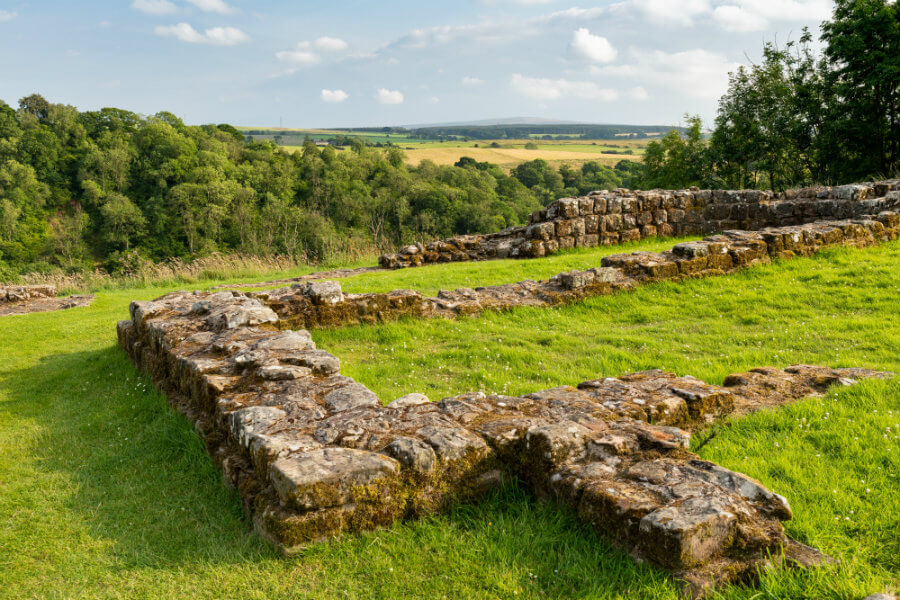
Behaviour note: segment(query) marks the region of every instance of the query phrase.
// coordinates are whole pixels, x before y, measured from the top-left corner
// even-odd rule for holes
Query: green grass
[[[92,307],[0,319],[0,598],[32,598],[679,598],[678,586],[662,573],[635,563],[578,524],[571,513],[553,504],[538,504],[513,486],[478,505],[459,507],[450,514],[314,546],[298,557],[283,559],[257,538],[192,430],[139,375],[115,344],[114,322],[126,316],[128,300],[154,298],[174,287],[100,291]],[[454,321],[412,321],[313,333],[320,346],[343,358],[343,371],[375,389],[386,400],[409,391],[424,391],[434,398],[471,389],[519,393],[652,366],[718,382],[727,373],[765,364],[781,366],[794,362],[899,370],[900,241],[865,250],[840,249],[731,276],[644,287],[633,293],[595,299],[557,310],[522,309]],[[797,518],[788,524],[789,533],[840,558],[841,567],[808,572],[780,570],[764,578],[759,588],[726,588],[723,598],[858,598],[900,583],[900,381],[869,382],[737,422],[703,449],[702,456],[751,475],[790,499]],[[473,275],[466,268],[484,268],[485,279],[507,276],[501,263],[440,266],[357,278],[355,285],[370,289],[404,280],[434,290]],[[522,261],[511,280],[542,276],[542,261]],[[563,268],[583,254],[577,252],[552,258]]]
[[[439,290],[503,284],[528,279],[545,279],[562,272],[574,269],[587,269],[600,266],[603,256],[638,250],[661,251],[670,249],[676,243],[697,238],[669,239],[662,238],[645,240],[621,245],[571,249],[541,259],[510,259],[475,262],[450,263],[421,268],[411,268],[382,272],[367,273],[339,279],[343,290],[350,293],[366,293],[385,292],[397,289],[413,289],[427,295],[436,295]]]

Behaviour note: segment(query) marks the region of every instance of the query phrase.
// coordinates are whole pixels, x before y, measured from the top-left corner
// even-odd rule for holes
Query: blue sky
[[[397,125],[525,116],[599,123],[676,124],[686,111],[713,118],[718,97],[727,89],[727,72],[758,57],[764,41],[796,39],[804,25],[814,28],[831,13],[831,0],[625,0],[575,3],[568,0],[457,0],[453,2],[384,0],[265,1],[233,0],[0,1],[0,98],[11,104],[32,91],[85,110],[114,105],[146,114],[168,109],[190,123],[225,122],[242,125],[311,127]]]

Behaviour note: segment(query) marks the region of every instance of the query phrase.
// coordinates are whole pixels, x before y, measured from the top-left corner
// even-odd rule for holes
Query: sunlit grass
[[[179,286],[100,291],[92,307],[0,319],[0,598],[680,598],[678,585],[659,571],[637,564],[579,525],[570,513],[553,504],[536,503],[521,490],[511,486],[478,506],[463,506],[443,516],[313,546],[300,556],[284,560],[256,537],[189,424],[170,409],[115,345],[114,321],[126,317],[129,300],[154,298]],[[313,333],[320,346],[342,358],[343,370],[389,399],[411,391],[424,391],[434,399],[472,389],[518,393],[656,366],[718,382],[728,373],[762,365],[782,366],[796,362],[900,370],[898,303],[900,296],[900,241],[865,250],[839,249],[730,276],[652,286],[559,309],[523,309],[452,321],[413,321]],[[900,381],[870,382],[736,422],[701,451],[704,457],[752,475],[790,499],[797,518],[787,525],[791,534],[840,558],[841,567],[807,572],[781,570],[765,577],[759,588],[727,588],[723,598],[856,598],[900,584]],[[372,291],[394,287],[439,288],[542,277],[599,260],[587,250],[540,261],[457,264],[344,279],[345,289]]]

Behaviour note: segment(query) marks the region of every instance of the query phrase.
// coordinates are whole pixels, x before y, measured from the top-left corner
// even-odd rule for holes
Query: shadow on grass
[[[353,586],[375,585],[373,569],[359,569],[359,565],[393,565],[398,570],[454,579],[443,583],[447,590],[470,580],[496,592],[520,590],[580,597],[605,592],[615,595],[648,588],[664,590],[663,597],[676,593],[677,585],[662,573],[636,563],[576,521],[571,512],[554,504],[537,503],[518,486],[509,486],[476,505],[455,506],[448,514],[308,547],[298,558],[283,559],[255,534],[241,510],[238,496],[226,487],[190,423],[174,411],[117,347],[47,356],[32,367],[6,373],[0,384],[7,392],[0,411],[35,423],[42,434],[30,450],[35,469],[26,494],[42,501],[47,510],[82,524],[94,539],[109,541],[117,568],[255,564],[276,574],[310,562],[329,567],[334,582],[320,582],[326,589],[344,576],[356,578]],[[387,595],[415,592],[414,578],[391,585],[385,581],[377,582]],[[65,481],[64,489],[46,491],[50,481]],[[44,540],[45,544],[72,544],[61,538]]]

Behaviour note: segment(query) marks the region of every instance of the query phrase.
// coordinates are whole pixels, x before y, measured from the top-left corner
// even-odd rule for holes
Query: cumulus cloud
[[[310,65],[318,63],[320,59],[318,55],[313,52],[303,49],[303,46],[298,46],[298,49],[286,51],[280,51],[276,53],[276,58],[280,61],[296,65]]]
[[[548,26],[563,25],[571,21],[582,22],[609,14],[609,9],[604,7],[586,9],[575,7],[511,22],[509,19],[484,19],[477,22],[458,25],[443,25],[422,29],[415,29],[386,44],[376,51],[375,54],[398,50],[416,50],[453,44],[466,45],[474,43],[493,44],[518,41],[525,37],[532,37],[546,34]]]
[[[734,32],[744,32],[764,30],[769,24],[767,19],[759,15],[748,11],[740,6],[732,5],[718,6],[713,13],[713,21],[727,31]]]
[[[574,33],[571,45],[572,51],[578,56],[591,62],[600,63],[605,63],[612,62],[617,57],[617,51],[607,39],[600,36],[592,35],[587,28],[580,28]]]
[[[652,22],[664,25],[677,25],[688,26],[692,25],[696,17],[709,14],[712,10],[709,0],[630,0],[630,4],[643,16]]]
[[[0,22],[7,22],[12,20],[17,17],[17,13],[3,10],[0,10]]]
[[[773,21],[820,21],[828,19],[831,15],[833,6],[831,0],[740,0],[736,2],[732,0],[729,4],[737,4],[748,12]]]
[[[663,25],[692,26],[699,18],[708,19],[730,32],[762,31],[770,28],[773,22],[812,22],[826,20],[831,16],[832,0],[627,0],[623,3],[615,6],[617,10],[633,10],[652,23]]]
[[[215,45],[230,46],[249,41],[249,36],[239,29],[232,27],[218,27],[207,29],[202,33],[196,30],[190,25],[186,23],[179,23],[171,26],[157,26],[154,31],[158,35],[166,37],[174,37],[183,42]]]
[[[191,4],[202,11],[209,12],[213,12],[221,14],[232,14],[236,12],[236,9],[228,5],[222,0],[186,0]]]
[[[344,91],[340,89],[332,90],[322,89],[321,94],[321,98],[323,102],[330,103],[341,103],[348,99],[349,95]]]
[[[404,95],[398,90],[391,90],[384,88],[377,89],[376,98],[379,103],[386,105],[397,105],[403,103],[404,99]]]
[[[348,46],[347,42],[339,38],[323,36],[316,39],[312,44],[318,49],[324,51],[332,51],[330,52],[346,50]]]
[[[712,100],[721,96],[727,89],[729,72],[735,70],[740,64],[730,61],[722,54],[701,49],[695,49],[671,53],[659,50],[632,50],[631,60],[627,64],[594,68],[594,73],[609,77],[621,77],[647,85],[660,85],[686,96],[707,100]]]
[[[173,3],[168,0],[134,0],[131,5],[132,8],[146,14],[155,15],[168,15],[177,12],[177,8]]]
[[[302,41],[297,43],[294,49],[276,52],[276,57],[279,61],[299,66],[309,66],[320,62],[322,58],[315,50],[326,52],[335,52],[344,50],[349,46],[344,40],[337,38],[322,36],[313,41]]]
[[[618,91],[602,88],[594,82],[586,81],[575,81],[564,79],[534,78],[524,76],[520,74],[514,74],[511,79],[510,85],[517,92],[524,96],[538,100],[556,100],[571,97],[582,99],[609,101],[616,101],[619,97]]]
[[[733,0],[728,3],[716,7],[712,14],[713,21],[724,29],[731,32],[739,32],[762,31],[770,28],[772,22],[792,22],[821,21],[830,18],[832,7],[831,0]]]
[[[483,84],[484,82],[482,79],[468,76],[464,76],[461,81],[462,85],[467,86],[477,86]]]

